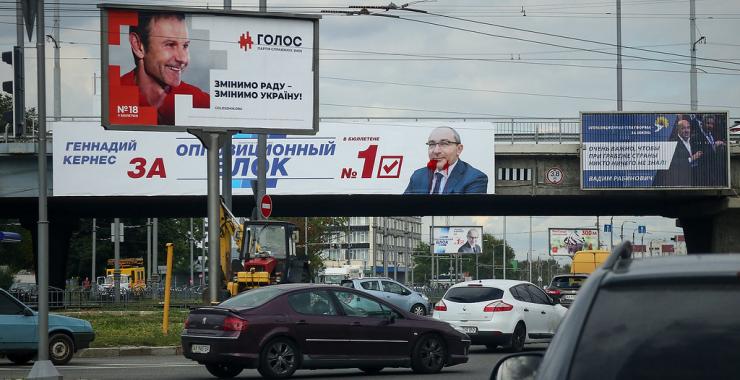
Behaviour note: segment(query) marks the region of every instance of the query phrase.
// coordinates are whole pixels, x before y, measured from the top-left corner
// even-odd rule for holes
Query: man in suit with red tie
[[[404,194],[486,194],[488,181],[487,175],[458,158],[463,150],[463,145],[457,131],[450,127],[438,127],[433,130],[427,141],[428,155],[430,160],[426,167],[418,169],[412,174]]]

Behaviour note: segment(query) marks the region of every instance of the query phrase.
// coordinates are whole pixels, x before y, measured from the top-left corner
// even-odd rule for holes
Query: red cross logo
[[[239,41],[240,48],[244,49],[246,51],[252,48],[253,42],[253,41],[248,31],[245,36],[245,34],[241,34]]]

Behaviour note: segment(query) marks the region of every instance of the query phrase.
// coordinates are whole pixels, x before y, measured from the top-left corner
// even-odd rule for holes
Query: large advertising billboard
[[[599,233],[598,229],[590,228],[548,228],[549,254],[553,256],[571,256],[581,250],[586,250],[599,249],[598,238],[599,240]]]
[[[101,49],[103,77],[102,123],[105,128],[118,130],[183,131],[188,129],[227,130],[257,133],[264,130],[273,133],[314,134],[318,127],[318,16],[299,15],[144,6],[101,5]]]
[[[721,112],[645,112],[589,113],[583,112],[581,116],[581,139],[582,143],[581,158],[581,185],[583,190],[626,189],[725,189],[730,187],[727,112]]]
[[[434,247],[433,252],[436,254],[479,254],[483,252],[482,232],[482,226],[443,226],[433,228],[433,239]]]
[[[434,190],[441,195],[480,194],[494,194],[494,137],[491,124],[486,122],[384,121],[330,121],[321,122],[321,132],[315,136],[269,135],[267,143],[267,192],[272,195],[330,194],[429,194]],[[198,139],[188,133],[170,132],[144,134],[128,131],[109,131],[100,128],[100,123],[52,122],[49,127],[53,132],[53,196],[124,196],[205,195],[207,189],[206,170],[207,152]],[[257,140],[255,135],[238,134],[233,137],[232,160],[232,186],[234,195],[251,195],[257,171]],[[434,175],[438,170],[427,167],[430,160],[445,162],[445,157],[453,164],[439,172],[445,174],[439,182]]]

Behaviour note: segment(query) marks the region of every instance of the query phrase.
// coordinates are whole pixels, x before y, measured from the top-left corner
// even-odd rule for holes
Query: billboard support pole
[[[218,299],[220,263],[219,218],[219,159],[218,155],[221,142],[220,133],[209,133],[207,136],[208,146],[207,181],[208,185],[207,200],[208,222],[208,241],[209,245],[208,250],[209,270],[208,283],[210,304],[218,303]]]

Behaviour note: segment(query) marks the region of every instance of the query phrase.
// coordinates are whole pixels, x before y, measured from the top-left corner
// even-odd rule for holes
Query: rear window
[[[736,282],[729,284],[668,284],[612,287],[600,290],[581,334],[571,366],[569,379],[737,379],[740,372],[739,350],[740,341],[740,285]]]
[[[584,276],[565,276],[553,278],[551,285],[562,289],[579,289],[586,280],[588,278]]]
[[[286,292],[286,290],[270,286],[266,287],[258,288],[241,293],[221,303],[220,306],[235,308],[245,309],[257,307],[262,305],[280,295]]]
[[[456,287],[448,290],[444,297],[445,300],[460,303],[475,303],[499,299],[503,298],[503,290],[497,288],[485,287]]]

